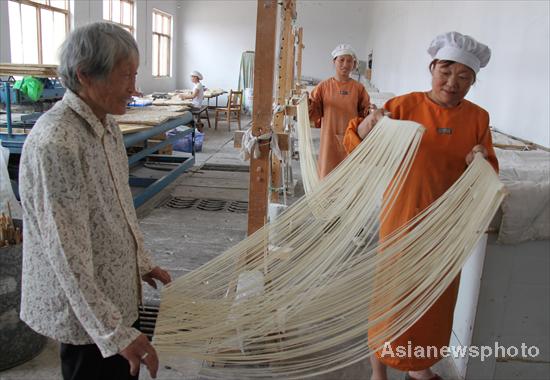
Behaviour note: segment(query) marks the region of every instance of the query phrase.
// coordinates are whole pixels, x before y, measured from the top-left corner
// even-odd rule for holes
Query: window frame
[[[114,3],[113,5],[113,0],[107,0],[108,4],[109,4],[109,8],[108,13],[109,17],[107,20],[103,15],[103,19],[109,21],[122,27],[129,31],[135,38],[136,32],[135,22],[136,14],[135,15],[136,9],[136,4],[135,0],[119,0],[120,6],[120,22],[115,21],[112,19],[113,9]],[[123,3],[129,4],[131,8],[131,25],[122,22],[123,18]],[[103,6],[105,6],[106,0],[103,1]],[[104,8],[103,11],[104,13]]]
[[[68,35],[70,31],[70,11],[69,0],[64,0],[66,8],[62,8],[51,6],[51,0],[42,0],[46,2],[45,4],[31,0],[8,0],[13,3],[18,3],[20,8],[20,16],[21,14],[21,5],[25,5],[30,6],[36,8],[37,42],[37,50],[38,64],[43,64],[43,54],[42,31],[42,20],[41,11],[42,9],[63,14],[64,14],[65,18],[65,34]]]
[[[152,13],[152,22],[151,26],[152,34],[152,41],[154,41],[157,37],[157,48],[156,57],[154,56],[155,52],[152,50],[152,60],[156,59],[157,63],[157,73],[153,72],[154,66],[152,61],[152,76],[155,78],[166,78],[172,76],[172,45],[173,23],[173,16],[170,14],[155,8],[153,8]],[[161,61],[161,40],[165,37],[168,41],[168,47],[166,63],[166,75],[161,75]],[[156,31],[153,25],[157,25],[155,23],[155,19],[157,14],[163,18],[163,26],[164,24],[164,19],[168,18],[169,26],[169,34],[164,33],[164,31],[160,32]],[[152,48],[155,44],[152,42]]]

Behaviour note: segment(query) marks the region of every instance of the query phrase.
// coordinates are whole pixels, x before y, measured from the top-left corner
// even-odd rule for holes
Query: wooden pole
[[[296,18],[295,7],[295,0],[283,0],[282,23],[280,42],[278,66],[277,95],[277,105],[284,107],[290,95],[289,90],[292,86],[290,75],[293,75],[292,65],[294,64],[288,60],[293,59],[291,54],[294,42],[292,30],[292,20]],[[277,159],[272,160],[271,171],[271,185],[273,189],[271,193],[271,199],[276,202],[279,200],[279,189],[283,186],[281,175],[282,171],[281,166],[281,161]],[[278,112],[274,118],[274,132],[281,133],[284,131],[284,112]]]
[[[284,0],[282,12],[282,25],[280,37],[280,46],[279,50],[277,92],[277,104],[281,106],[285,105],[286,100],[289,95],[288,90],[292,85],[288,83],[289,79],[289,71],[292,72],[292,63],[289,67],[289,59],[291,55],[291,51],[293,44],[292,21],[295,14],[295,0]],[[283,120],[285,114],[277,113],[274,120],[274,130],[281,133],[284,129]]]
[[[277,0],[258,0],[257,7],[257,18],[254,73],[254,101],[252,125],[252,132],[255,137],[269,132],[272,113],[273,89],[275,58],[276,26],[277,14]],[[248,235],[252,234],[264,225],[267,216],[268,196],[268,187],[270,176],[270,161],[269,142],[260,145],[261,154],[259,158],[251,157],[250,168],[249,197],[248,224]]]
[[[299,93],[301,93],[301,86],[302,64],[302,51],[304,47],[303,42],[303,28],[299,26],[298,32],[297,53],[296,71],[297,70],[296,80],[299,85]]]
[[[295,31],[291,28],[289,39],[287,41],[288,46],[287,63],[288,70],[287,71],[286,87],[285,90],[288,100],[292,95],[292,91],[295,87],[294,79],[295,75],[295,40],[296,38]]]

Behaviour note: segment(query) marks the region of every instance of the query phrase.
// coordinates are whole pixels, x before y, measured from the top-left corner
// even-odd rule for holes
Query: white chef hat
[[[351,45],[347,44],[339,44],[332,52],[331,54],[333,59],[337,58],[339,56],[345,55],[349,55],[353,56],[354,59],[356,59],[356,55],[354,50]]]
[[[485,67],[489,61],[491,55],[491,51],[489,47],[477,41],[472,37],[456,32],[449,32],[436,36],[427,50],[433,59],[445,60],[449,60],[461,63],[471,68],[477,74],[480,68]]]
[[[195,76],[199,78],[199,80],[202,80],[203,78],[202,74],[199,72],[195,70],[190,73],[190,76]]]

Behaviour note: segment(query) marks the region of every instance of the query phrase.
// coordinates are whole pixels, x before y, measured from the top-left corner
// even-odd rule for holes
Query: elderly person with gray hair
[[[62,82],[67,89],[63,99],[37,121],[24,145],[20,166],[20,187],[23,210],[24,230],[21,319],[37,332],[61,342],[61,366],[64,379],[129,379],[138,377],[140,363],[144,363],[155,378],[158,367],[158,358],[153,347],[137,328],[142,279],[156,288],[155,279],[167,284],[171,279],[168,273],[154,264],[144,247],[128,183],[128,163],[121,133],[111,114],[125,114],[127,102],[134,93],[139,54],[135,40],[127,31],[111,23],[99,22],[75,29],[61,46],[59,72]]]

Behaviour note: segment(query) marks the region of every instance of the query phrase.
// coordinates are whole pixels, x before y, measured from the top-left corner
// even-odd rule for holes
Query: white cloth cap
[[[339,56],[345,55],[349,55],[353,56],[354,59],[356,59],[356,55],[351,45],[347,44],[340,44],[333,50],[331,54],[333,59],[334,59]]]
[[[190,73],[190,76],[195,76],[199,78],[199,80],[202,80],[203,78],[202,74],[199,72],[195,70]]]
[[[436,36],[427,50],[433,59],[445,60],[449,60],[461,63],[471,68],[477,74],[481,68],[486,66],[491,56],[491,51],[489,47],[477,41],[472,37],[456,32],[450,32]]]

